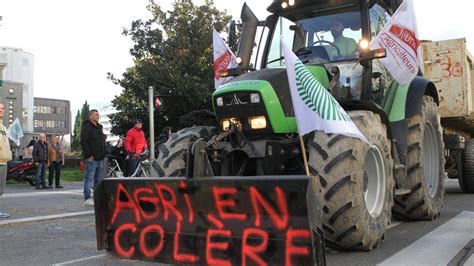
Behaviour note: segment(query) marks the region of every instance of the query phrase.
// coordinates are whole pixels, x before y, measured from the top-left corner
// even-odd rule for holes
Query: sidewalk
[[[4,219],[0,219],[0,222],[8,220],[19,219],[31,217],[39,217],[62,214],[89,211],[93,211],[94,207],[83,207],[83,194],[82,192],[83,182],[75,182],[73,183],[65,183],[63,189],[54,189],[36,190],[31,186],[27,184],[7,184],[6,190],[3,196],[0,197],[0,210],[5,211],[10,213],[11,217]]]

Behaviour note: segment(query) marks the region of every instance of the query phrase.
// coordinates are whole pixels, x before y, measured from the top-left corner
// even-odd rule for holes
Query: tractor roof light
[[[295,0],[289,0],[288,2],[289,6],[294,6],[295,4]]]
[[[369,48],[369,42],[367,40],[363,39],[359,41],[359,48],[362,50],[368,50]]]
[[[284,9],[286,9],[288,7],[288,3],[285,1],[284,1],[281,3],[281,7]]]

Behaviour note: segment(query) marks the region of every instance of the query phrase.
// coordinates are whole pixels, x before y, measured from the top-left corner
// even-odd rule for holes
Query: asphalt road
[[[435,230],[441,226],[451,221],[464,212],[470,214],[470,223],[467,225],[468,231],[458,233],[467,235],[470,239],[474,239],[474,194],[463,194],[459,187],[457,180],[447,180],[445,186],[446,191],[444,205],[441,215],[437,220],[433,221],[401,222],[395,220],[395,226],[390,229],[386,234],[386,238],[382,243],[380,248],[367,252],[343,252],[327,250],[327,261],[329,265],[375,265],[383,262]],[[450,248],[445,244],[449,243],[449,237],[443,236],[436,237],[436,234],[434,238],[438,245],[436,250],[430,250],[431,257],[435,258],[443,255],[435,252],[439,249],[442,250]],[[407,265],[413,265],[415,260],[419,258],[415,253],[412,257],[405,256],[404,259]],[[446,263],[438,263],[433,264],[429,263],[429,258],[424,258],[424,265],[446,265]],[[447,260],[456,265],[458,264],[454,257]],[[470,252],[474,254],[474,246],[471,246]],[[456,228],[452,228],[454,236]],[[423,248],[430,247],[427,243]],[[418,250],[416,253],[422,253]],[[441,261],[438,257],[437,261]]]
[[[82,206],[82,183],[68,183],[63,190],[54,190],[36,191],[26,184],[9,185],[5,195],[0,200],[0,210],[6,210],[12,214],[12,218],[0,220],[0,238],[2,242],[0,249],[0,265],[147,265],[151,263],[118,259],[96,250],[95,230],[93,208]],[[428,265],[438,264],[467,265],[474,265],[474,239],[474,217],[474,195],[462,194],[456,181],[447,180],[446,185],[445,206],[439,219],[429,222],[405,222],[393,221],[393,227],[387,232],[385,241],[383,241],[380,248],[367,252],[354,252],[326,250],[327,265],[373,265],[378,264],[399,265],[401,257],[404,265],[412,265],[421,261]]]

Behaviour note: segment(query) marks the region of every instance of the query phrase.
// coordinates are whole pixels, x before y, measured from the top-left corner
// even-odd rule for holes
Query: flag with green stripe
[[[315,130],[322,130],[327,133],[336,133],[358,138],[366,142],[367,140],[358,129],[348,115],[331,94],[327,90],[312,74],[296,56],[282,38],[281,43],[284,53],[288,77],[291,93],[299,134],[304,135]]]

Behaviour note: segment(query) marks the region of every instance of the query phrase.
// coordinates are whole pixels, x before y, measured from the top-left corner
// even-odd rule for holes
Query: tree
[[[191,0],[175,0],[172,11],[165,12],[152,0],[147,7],[153,17],[148,21],[137,20],[133,22],[130,29],[124,29],[123,34],[130,37],[135,43],[129,52],[135,59],[134,66],[126,70],[122,79],[117,79],[109,73],[109,79],[123,88],[123,92],[113,100],[113,104],[119,112],[110,116],[112,125],[112,132],[117,135],[125,135],[128,129],[132,127],[133,118],[141,118],[144,123],[144,131],[148,133],[148,86],[154,86],[154,95],[164,95],[161,97],[162,105],[155,112],[155,124],[159,133],[164,126],[170,126],[175,129],[180,128],[179,117],[189,112],[204,109],[212,111],[211,96],[214,89],[212,47],[212,27],[221,32],[230,19],[229,15],[216,9],[212,0],[206,0],[204,5],[196,7]]]
[[[81,126],[80,128],[81,120],[80,112],[79,109],[76,115],[73,131],[71,146],[71,151],[75,152],[80,150],[80,138]]]
[[[90,107],[86,100],[82,107],[81,112],[81,119],[80,128],[81,130],[83,126],[86,121],[89,120]]]
[[[76,114],[74,126],[72,139],[71,146],[71,150],[74,152],[79,152],[81,151],[80,140],[81,131],[84,124],[89,118],[89,105],[86,100],[81,109],[81,111],[78,110],[77,114]]]

